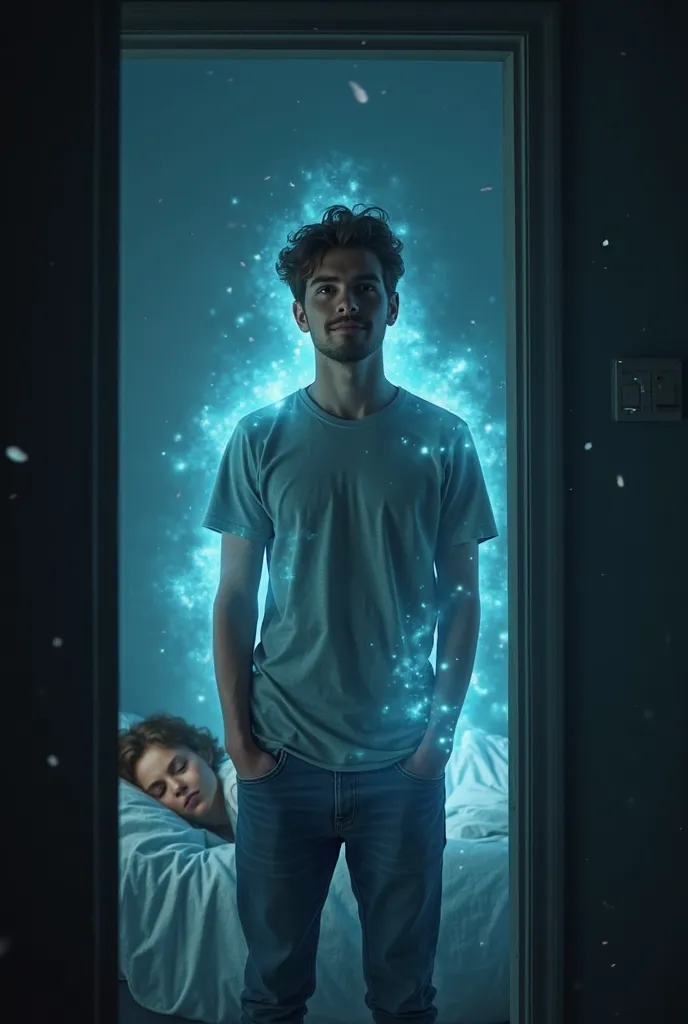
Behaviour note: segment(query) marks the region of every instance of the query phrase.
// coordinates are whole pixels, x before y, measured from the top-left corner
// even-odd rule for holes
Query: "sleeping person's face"
[[[169,748],[151,744],[137,762],[135,774],[138,785],[147,793],[184,818],[198,824],[212,820],[217,813],[217,807],[221,794],[218,779],[212,768],[202,757],[185,747]]]

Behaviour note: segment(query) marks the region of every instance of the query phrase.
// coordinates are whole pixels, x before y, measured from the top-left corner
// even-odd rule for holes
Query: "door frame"
[[[564,944],[563,915],[564,850],[563,647],[563,526],[560,93],[560,4],[552,3],[350,2],[344,5],[307,2],[277,3],[238,0],[222,3],[122,3],[121,47],[128,57],[203,56],[218,50],[276,52],[350,48],[364,40],[396,54],[437,50],[462,52],[464,59],[500,60],[504,70],[504,147],[507,344],[507,497],[508,507],[510,828],[511,1024],[563,1024]],[[111,381],[99,378],[104,407],[112,414]],[[106,743],[112,723],[96,720],[101,744]],[[111,511],[98,521],[111,526]],[[99,544],[113,543],[101,530]],[[103,831],[96,844],[112,841]],[[108,351],[104,365],[112,366],[113,354]],[[105,949],[112,939],[99,938]]]

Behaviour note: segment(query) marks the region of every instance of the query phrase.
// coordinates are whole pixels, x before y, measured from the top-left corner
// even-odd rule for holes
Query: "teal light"
[[[400,181],[375,182],[365,168],[354,168],[351,160],[339,159],[301,173],[290,181],[289,206],[274,212],[266,207],[259,230],[246,232],[247,248],[227,270],[227,280],[214,308],[208,311],[217,341],[216,366],[206,396],[199,396],[200,411],[182,434],[175,434],[164,456],[172,473],[184,478],[185,509],[168,531],[171,565],[183,567],[180,573],[170,568],[160,588],[174,620],[173,629],[185,638],[188,683],[198,702],[216,702],[210,639],[210,614],[218,577],[220,539],[198,528],[224,447],[238,420],[250,411],[277,401],[313,380],[312,343],[300,332],[292,319],[290,291],[275,278],[274,262],[289,233],[304,223],[319,221],[325,208],[335,203],[380,205],[389,212],[392,228],[405,238],[407,273],[400,285],[401,312],[398,324],[388,330],[384,344],[386,373],[390,379],[418,395],[460,415],[471,428],[483,467],[501,537],[481,547],[482,632],[475,672],[461,724],[465,728],[474,722],[503,731],[507,713],[504,695],[507,636],[506,497],[505,420],[491,418],[488,410],[505,405],[494,394],[503,385],[488,368],[487,341],[477,310],[460,310],[456,330],[439,344],[426,342],[433,296],[414,279],[414,261],[422,262],[423,245],[432,241],[427,226],[411,222]],[[262,609],[268,581],[264,570],[259,596]],[[230,198],[233,207],[241,203],[240,195]],[[440,270],[436,287],[442,290]]]

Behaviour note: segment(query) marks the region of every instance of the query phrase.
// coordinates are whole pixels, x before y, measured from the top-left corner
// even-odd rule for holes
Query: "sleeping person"
[[[208,729],[193,727],[182,718],[164,714],[154,714],[120,732],[118,739],[119,751],[119,775],[126,781],[133,784],[195,826],[210,830],[230,842],[234,842],[234,833],[222,783],[218,773],[219,764],[225,760],[225,753]]]

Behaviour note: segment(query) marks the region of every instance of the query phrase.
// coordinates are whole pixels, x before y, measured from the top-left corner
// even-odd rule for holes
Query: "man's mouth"
[[[364,327],[361,323],[354,321],[343,321],[334,325],[331,329],[335,331],[351,331],[360,330]]]
[[[199,792],[195,791],[187,796],[184,806],[185,806],[185,809],[192,809],[196,806],[199,801]]]

